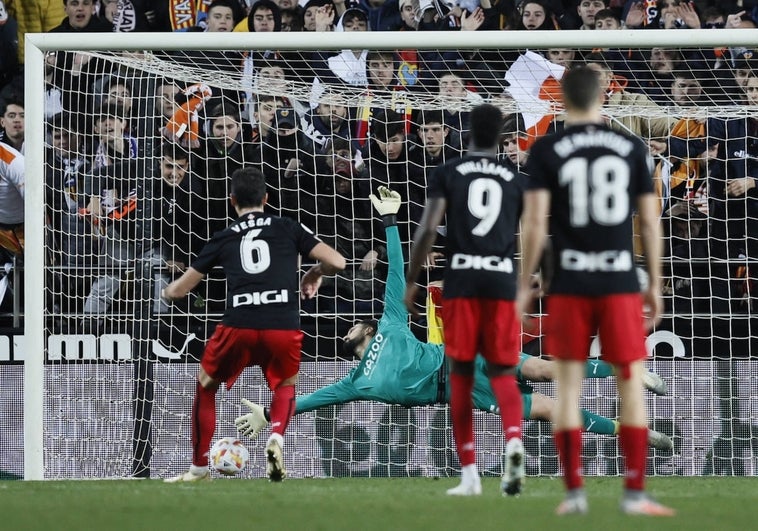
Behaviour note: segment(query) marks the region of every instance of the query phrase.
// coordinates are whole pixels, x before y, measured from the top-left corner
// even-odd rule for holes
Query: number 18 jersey
[[[197,271],[206,274],[215,266],[220,265],[224,270],[227,281],[227,297],[223,323],[232,327],[262,330],[299,330],[299,256],[307,256],[319,242],[312,232],[294,220],[257,212],[245,214],[225,229],[215,234],[191,265]]]
[[[467,297],[513,300],[515,296],[516,267],[514,263],[516,240],[526,178],[512,167],[501,162],[493,154],[473,153],[437,167],[431,177],[427,193],[428,198],[444,198],[447,204],[446,215],[446,246],[447,264],[444,281],[444,298]]]
[[[654,192],[648,150],[639,139],[613,130],[603,124],[584,124],[568,127],[560,132],[540,139],[532,146],[527,167],[530,189],[548,189],[551,193],[550,227],[555,265],[550,291],[556,293],[596,296],[609,294],[638,292],[639,288],[634,263],[632,216],[638,196]]]

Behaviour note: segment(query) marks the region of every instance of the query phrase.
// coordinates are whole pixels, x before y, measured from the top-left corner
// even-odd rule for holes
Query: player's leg
[[[525,379],[538,382],[549,382],[555,380],[555,370],[554,361],[541,358],[521,353],[520,372],[520,376]],[[606,378],[614,375],[613,369],[612,365],[601,360],[588,360],[585,365],[585,378]]]
[[[208,453],[215,429],[216,423],[216,410],[215,397],[219,382],[208,375],[202,365],[198,372],[195,395],[192,408],[191,419],[192,464],[186,473],[164,480],[168,482],[190,482],[210,479],[208,464]]]
[[[476,300],[463,298],[445,299],[443,308],[446,326],[446,353],[450,368],[450,409],[454,438],[462,472],[461,482],[458,486],[447,491],[448,495],[481,495],[481,485],[476,463],[473,417],[472,391],[474,383],[474,360],[476,356],[476,344],[479,325],[479,309]]]
[[[236,379],[248,364],[249,358],[247,346],[252,343],[248,330],[219,324],[206,345],[201,362],[191,416],[192,432],[193,463],[189,472],[167,481],[189,481],[208,478],[208,453],[215,429],[216,420],[215,397],[220,382],[226,382],[227,387],[231,387]]]
[[[587,298],[563,295],[552,295],[547,300],[547,327],[548,333],[545,338],[546,352],[555,357],[555,371],[557,387],[557,404],[553,421],[554,439],[564,474],[564,481],[567,491],[567,495],[564,501],[557,509],[557,514],[583,513],[587,511],[587,504],[583,486],[581,455],[582,418],[579,406],[581,385],[585,372],[585,363],[590,344],[591,337],[596,329],[592,300]]]
[[[543,382],[554,381],[555,377],[553,361],[530,355],[522,352],[520,355],[520,361],[517,373],[517,377],[532,381]],[[607,378],[615,375],[613,365],[600,359],[587,360],[585,367],[585,378]],[[658,395],[665,395],[667,392],[667,387],[665,381],[658,375],[646,369],[644,369],[642,377],[644,387],[649,390]]]
[[[618,423],[611,419],[584,409],[580,410],[583,430],[592,433],[607,435],[617,435]],[[533,392],[531,398],[531,406],[528,419],[537,420],[552,421],[558,403],[556,399],[537,392]]]
[[[502,492],[507,495],[518,495],[521,491],[525,475],[524,454],[522,439],[522,425],[523,409],[521,395],[516,379],[516,367],[519,362],[520,332],[520,322],[515,315],[515,306],[513,301],[497,300],[486,300],[483,309],[487,325],[481,339],[481,354],[488,362],[488,375],[492,390],[498,402],[505,441],[504,471],[501,483]]]
[[[557,402],[554,398],[535,392],[525,393],[523,384],[521,388],[524,410],[524,418],[528,420],[535,420],[552,421]],[[596,434],[618,436],[620,427],[619,421],[582,409],[581,412],[584,431]],[[673,441],[669,436],[649,428],[647,442],[649,447],[661,450],[673,450]],[[476,388],[474,394],[476,405]]]
[[[272,432],[268,439],[266,448],[267,468],[267,475],[271,481],[280,481],[286,477],[286,472],[283,459],[284,435],[295,410],[295,386],[298,379],[303,332],[296,330],[267,330],[260,332],[261,342],[261,349],[268,353],[266,362],[261,364],[265,376],[273,393],[269,413]]]
[[[601,311],[599,334],[603,349],[608,361],[614,364],[617,377],[617,386],[621,405],[619,421],[621,425],[619,432],[620,443],[625,459],[625,490],[621,506],[622,511],[632,514],[647,514],[655,516],[664,516],[673,515],[674,511],[651,500],[644,493],[648,435],[647,418],[642,379],[644,369],[643,362],[647,355],[644,343],[644,328],[642,318],[642,304],[640,294],[622,294],[602,297],[606,311]]]
[[[625,491],[621,503],[621,510],[628,514],[639,514],[653,516],[675,516],[675,511],[669,507],[663,506],[646,495],[644,488],[645,470],[647,455],[648,431],[646,425],[647,418],[642,389],[642,373],[644,369],[642,362],[638,361],[625,366],[619,366],[618,390],[621,404],[620,415],[621,428],[619,432],[620,442],[625,458]]]
[[[568,493],[583,489],[583,479],[581,475],[581,436],[583,425],[583,421],[579,406],[582,379],[584,374],[584,362],[576,360],[556,360],[557,403],[553,420],[555,442],[559,457],[564,469],[564,480]]]

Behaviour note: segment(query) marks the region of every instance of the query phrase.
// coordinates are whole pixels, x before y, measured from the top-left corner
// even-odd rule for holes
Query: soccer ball
[[[223,475],[230,476],[236,475],[246,467],[249,459],[249,453],[242,441],[233,437],[225,437],[218,440],[212,447],[210,451],[210,465],[217,471]]]

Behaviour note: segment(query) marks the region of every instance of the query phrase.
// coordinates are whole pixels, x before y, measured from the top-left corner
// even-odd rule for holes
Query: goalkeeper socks
[[[581,410],[583,421],[583,426],[585,431],[598,434],[611,435],[615,435],[617,432],[617,422],[613,420],[586,410]]]
[[[506,442],[514,437],[521,438],[522,436],[521,426],[523,414],[523,407],[521,395],[514,375],[501,375],[499,376],[490,377],[490,383],[497,400],[500,411],[501,420]]]
[[[581,428],[573,428],[571,429],[554,431],[554,440],[558,453],[560,462],[564,471],[564,481],[566,488],[570,491],[583,487],[581,452]]]
[[[273,393],[270,410],[270,417],[272,433],[276,433],[284,435],[290,420],[294,413],[295,409],[295,385],[284,385],[275,389]]]
[[[642,490],[644,487],[644,482],[646,470],[646,462],[648,451],[648,427],[628,426],[622,424],[620,428],[619,435],[620,444],[625,458],[625,488],[631,490]]]
[[[450,373],[450,410],[452,421],[453,434],[460,463],[462,467],[475,464],[476,459],[475,454],[473,423],[473,405],[472,401],[473,375],[463,375],[456,373]]]
[[[585,365],[585,378],[606,378],[614,375],[614,370],[612,365],[601,360],[588,360]]]
[[[196,384],[196,391],[192,411],[192,436],[193,454],[192,463],[197,466],[204,467],[208,466],[210,444],[216,427],[216,406],[215,402],[216,390],[204,388],[198,381]]]

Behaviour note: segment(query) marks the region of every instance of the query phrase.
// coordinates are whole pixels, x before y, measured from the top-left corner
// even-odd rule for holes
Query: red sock
[[[521,426],[523,411],[522,398],[514,375],[502,375],[500,376],[490,377],[490,383],[498,402],[506,442],[514,437],[521,438],[522,434]]]
[[[461,467],[476,463],[474,441],[472,401],[473,375],[469,376],[455,373],[450,373],[450,409],[452,420],[453,434]]]
[[[648,432],[648,427],[637,427],[621,425],[619,432],[619,438],[622,450],[625,457],[625,488],[631,490],[643,490],[646,471],[646,463],[648,451],[648,444],[647,440]]]
[[[270,417],[272,433],[277,433],[283,436],[287,428],[289,422],[295,411],[295,385],[284,385],[274,389],[270,409]]]
[[[216,390],[204,388],[199,382],[197,382],[191,417],[192,425],[192,437],[193,453],[192,464],[204,467],[208,465],[208,456],[211,442],[216,426],[216,406],[215,402]]]
[[[558,453],[560,461],[564,471],[564,482],[568,491],[583,487],[581,453],[582,442],[581,437],[581,428],[573,428],[573,429],[554,431],[554,440]]]

